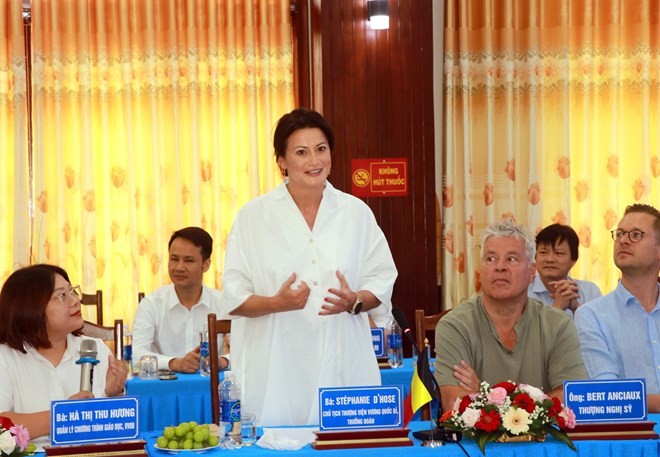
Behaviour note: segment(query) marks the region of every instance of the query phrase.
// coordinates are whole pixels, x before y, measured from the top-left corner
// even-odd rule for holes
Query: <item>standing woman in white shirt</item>
[[[0,293],[0,416],[7,416],[16,424],[23,424],[28,430],[35,445],[42,446],[49,443],[51,401],[56,400],[117,396],[123,393],[127,372],[125,365],[116,360],[109,349],[102,340],[80,336],[83,325],[78,287],[72,287],[64,269],[51,265],[36,265],[20,269],[11,274],[4,284]],[[79,359],[80,344],[85,339],[96,340],[99,363],[95,366],[92,392],[80,391],[80,378],[81,366],[74,362]]]
[[[328,180],[331,170],[334,135],[326,121],[317,111],[297,109],[279,119],[274,135],[275,158],[284,178],[283,183],[272,191],[249,202],[239,211],[227,241],[223,282],[223,311],[231,316],[243,318],[233,320],[231,353],[233,370],[243,389],[243,410],[255,413],[260,425],[318,424],[318,387],[380,385],[381,379],[373,349],[367,312],[383,303],[388,307],[397,273],[388,244],[369,207],[358,198],[335,189]]]

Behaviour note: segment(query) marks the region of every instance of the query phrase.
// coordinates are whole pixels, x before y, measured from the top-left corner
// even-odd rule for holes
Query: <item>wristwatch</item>
[[[356,315],[360,313],[362,309],[363,305],[363,303],[359,295],[359,294],[356,293],[356,299],[354,303],[350,312],[351,314]]]

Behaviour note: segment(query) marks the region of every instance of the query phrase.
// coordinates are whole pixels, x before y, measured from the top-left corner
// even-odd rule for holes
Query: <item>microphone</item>
[[[404,334],[406,335],[413,347],[417,349],[418,354],[422,353],[415,340],[404,312],[400,307],[392,307],[392,313],[393,317],[401,328]]]
[[[97,353],[97,345],[96,341],[90,339],[86,339],[81,342],[79,353],[81,358],[74,363],[81,365],[80,387],[80,391],[87,391],[92,392],[93,380],[93,373],[94,365],[98,364],[99,360],[96,359]]]

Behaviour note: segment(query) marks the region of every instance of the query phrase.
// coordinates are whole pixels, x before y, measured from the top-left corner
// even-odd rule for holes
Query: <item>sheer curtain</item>
[[[100,288],[104,293],[106,324],[117,318],[132,321],[139,290],[147,293],[168,282],[166,245],[173,230],[192,225],[204,227],[215,238],[211,269],[205,274],[205,284],[220,288],[226,238],[238,208],[249,199],[274,187],[280,181],[270,145],[275,121],[293,107],[292,34],[288,0],[32,0],[32,31],[35,218],[33,222],[34,261],[60,264],[87,294]]]
[[[554,222],[570,224],[580,236],[580,257],[571,275],[596,282],[605,294],[615,287],[619,272],[612,262],[612,242],[609,231],[615,227],[626,206],[636,202],[660,204],[660,55],[660,4],[654,0],[629,1],[625,0],[517,0],[506,2],[449,0],[446,9],[444,73],[444,113],[446,124],[443,164],[443,306],[451,308],[479,291],[480,235],[487,224],[501,218],[514,218],[535,232]]]
[[[13,0],[0,0],[0,282],[3,282],[16,267],[29,263],[29,239],[25,224],[29,217],[29,173],[27,157],[28,148],[26,74],[25,46],[21,2]]]

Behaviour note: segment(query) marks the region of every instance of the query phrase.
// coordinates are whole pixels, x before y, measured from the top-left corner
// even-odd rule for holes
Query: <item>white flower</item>
[[[540,389],[536,387],[526,384],[520,384],[518,387],[519,390],[528,394],[535,402],[539,401],[540,402],[549,397]]]
[[[11,454],[15,450],[16,446],[16,442],[13,436],[8,429],[0,434],[0,450],[4,454]]]
[[[529,417],[528,413],[523,409],[517,408],[511,408],[502,416],[502,424],[506,430],[508,430],[511,434],[516,435],[527,432],[532,421]]]
[[[462,413],[461,418],[463,419],[466,428],[472,428],[479,418],[480,418],[481,414],[480,410],[475,409],[471,408],[466,408],[464,412]]]

